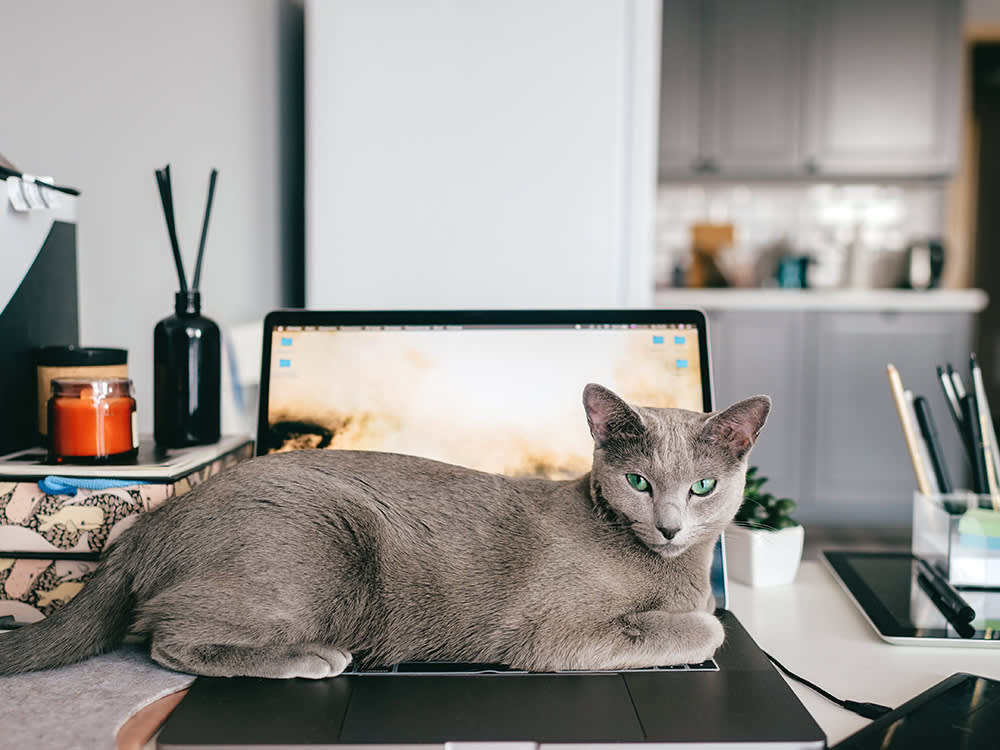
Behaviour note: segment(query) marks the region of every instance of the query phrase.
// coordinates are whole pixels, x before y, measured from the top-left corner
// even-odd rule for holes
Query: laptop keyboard
[[[448,662],[404,662],[386,667],[359,667],[352,662],[343,674],[374,675],[384,674],[417,675],[463,675],[476,674],[493,675],[500,674],[523,675],[532,673],[525,670],[517,670],[501,664],[483,664]],[[629,672],[708,672],[720,671],[717,663],[711,659],[702,663],[619,670],[610,670],[616,673]],[[581,674],[602,673],[598,670],[561,670],[558,674]]]

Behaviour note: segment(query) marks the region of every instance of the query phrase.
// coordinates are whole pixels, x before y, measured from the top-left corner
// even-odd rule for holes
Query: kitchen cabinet
[[[946,175],[954,169],[957,159],[960,106],[961,2],[946,0],[817,0],[811,7],[809,77],[807,108],[807,154],[818,173],[864,176]]]
[[[797,0],[765,0],[749,3],[738,0],[664,2],[663,15],[660,116],[660,173],[662,177],[722,173],[778,174],[797,169],[801,162],[801,11]]]
[[[693,176],[784,177],[921,177],[946,175],[954,170],[957,159],[960,78],[961,4],[952,0],[804,0],[765,0],[749,3],[739,0],[664,2],[662,39],[659,172],[661,179],[689,179]]]
[[[709,168],[720,172],[778,174],[799,169],[803,163],[801,118],[802,76],[802,32],[801,3],[796,0],[766,0],[750,3],[739,0],[714,0],[706,5],[709,19],[707,74],[709,83],[703,156]]]

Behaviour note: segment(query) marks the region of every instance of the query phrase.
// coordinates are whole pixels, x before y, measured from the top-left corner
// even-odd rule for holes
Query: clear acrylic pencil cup
[[[992,496],[967,492],[928,495],[915,491],[913,501],[912,551],[915,556],[921,557],[936,568],[956,587],[992,589],[1000,589],[1000,497],[995,505]]]

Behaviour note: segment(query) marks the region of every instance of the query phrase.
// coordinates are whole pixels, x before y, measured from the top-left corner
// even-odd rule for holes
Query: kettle
[[[945,249],[943,243],[935,238],[911,243],[905,250],[903,271],[900,286],[909,289],[924,290],[936,288],[940,285],[945,259]]]

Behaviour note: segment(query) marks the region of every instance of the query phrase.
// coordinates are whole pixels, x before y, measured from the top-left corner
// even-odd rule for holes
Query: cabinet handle
[[[808,158],[805,163],[805,170],[807,174],[814,175],[820,173],[820,168],[818,163],[815,158]]]

